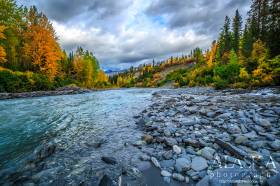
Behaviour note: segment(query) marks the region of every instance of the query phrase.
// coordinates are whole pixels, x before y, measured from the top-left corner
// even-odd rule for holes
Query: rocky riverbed
[[[169,183],[173,179],[185,183],[197,183],[198,186],[240,183],[252,185],[258,185],[266,183],[270,185],[280,185],[280,98],[279,89],[264,89],[251,91],[243,90],[237,90],[215,91],[211,89],[197,88],[195,89],[167,90],[159,91],[153,94],[153,104],[147,108],[140,114],[136,116],[138,124],[144,132],[143,139],[135,143],[141,150],[145,154],[140,158],[144,161],[149,161],[160,171],[165,182]]]

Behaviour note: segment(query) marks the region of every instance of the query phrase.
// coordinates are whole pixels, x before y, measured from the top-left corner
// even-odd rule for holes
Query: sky
[[[187,54],[194,48],[199,47],[205,49],[209,48],[213,40],[217,39],[220,30],[223,24],[226,15],[233,17],[237,8],[245,19],[250,6],[250,0],[123,0],[119,1],[115,0],[17,0],[19,5],[29,6],[34,5],[41,11],[48,16],[54,27],[62,48],[69,52],[75,50],[77,46],[81,46],[86,49],[92,51],[99,61],[102,68],[107,69],[119,70],[145,63],[150,63],[154,58],[156,61],[165,59],[171,56],[180,56],[183,54]]]

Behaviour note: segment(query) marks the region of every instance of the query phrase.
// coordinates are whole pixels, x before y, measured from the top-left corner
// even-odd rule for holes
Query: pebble
[[[152,143],[153,139],[153,136],[149,135],[148,136],[147,134],[143,136],[142,139],[144,141],[148,144]]]
[[[158,161],[155,157],[151,157],[151,159],[152,163],[156,166],[154,167],[160,168],[161,167],[159,162]]]
[[[178,181],[183,182],[185,179],[186,178],[182,175],[177,173],[173,173],[172,176],[172,178]]]
[[[238,144],[242,144],[248,141],[248,138],[246,136],[240,135],[235,138],[235,143]]]
[[[177,154],[181,154],[182,152],[182,150],[179,146],[175,145],[173,147],[173,151]]]
[[[172,174],[169,172],[165,170],[162,170],[161,173],[162,176],[165,177],[170,177]]]
[[[112,157],[108,157],[104,156],[100,158],[105,162],[105,163],[115,165],[113,164],[117,164],[117,162],[116,158]]]
[[[170,151],[164,152],[162,156],[163,156],[163,158],[167,160],[172,159],[173,155],[173,153],[171,149]]]

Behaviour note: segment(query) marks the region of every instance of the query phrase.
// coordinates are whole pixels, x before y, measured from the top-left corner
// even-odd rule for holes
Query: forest
[[[251,6],[247,19],[243,20],[238,10],[235,11],[235,16],[231,19],[226,15],[224,24],[217,40],[213,41],[211,48],[205,51],[199,48],[194,49],[189,55],[174,57],[162,62],[143,65],[135,69],[132,68],[126,72],[116,75],[110,79],[112,83],[119,86],[128,87],[135,86],[154,87],[161,86],[168,82],[173,82],[174,87],[191,86],[213,86],[217,88],[243,88],[265,86],[279,85],[280,81],[280,17],[280,2],[276,0],[253,0]],[[162,68],[183,63],[193,65],[186,68],[179,69],[171,72],[165,77],[160,77],[160,72]]]
[[[158,87],[170,82],[176,87],[191,86],[213,86],[217,88],[242,88],[279,85],[280,69],[280,2],[276,0],[253,0],[248,16],[244,21],[237,9],[234,18],[226,17],[218,39],[212,42],[211,48],[207,50],[196,48],[187,55],[172,57],[164,61],[158,62],[153,61],[149,64],[140,65],[138,68],[132,67],[124,72],[108,77],[100,67],[99,62],[92,52],[79,47],[73,52],[68,53],[60,47],[54,28],[51,23],[45,15],[37,10],[35,6],[29,8],[18,6],[14,0],[0,0],[0,92],[18,92],[44,90],[51,90],[68,85],[75,85],[80,87],[91,88],[134,87]],[[169,68],[180,65],[186,67],[173,70],[164,75],[162,72]]]
[[[99,63],[93,53],[80,47],[77,48],[76,52],[71,52],[68,55],[60,46],[54,28],[46,16],[37,10],[35,6],[29,8],[23,7],[19,7],[14,0],[0,0],[0,87],[0,92],[18,92],[44,90],[49,90],[68,85],[75,85],[88,88],[108,86],[108,78],[100,68]]]

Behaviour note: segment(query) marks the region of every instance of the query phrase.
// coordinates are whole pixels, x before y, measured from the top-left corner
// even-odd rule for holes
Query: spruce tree
[[[238,10],[236,10],[236,12],[235,16],[233,20],[233,26],[232,24],[233,30],[233,48],[236,53],[238,53],[239,49],[240,37],[242,26],[242,19],[241,15],[240,15]]]

